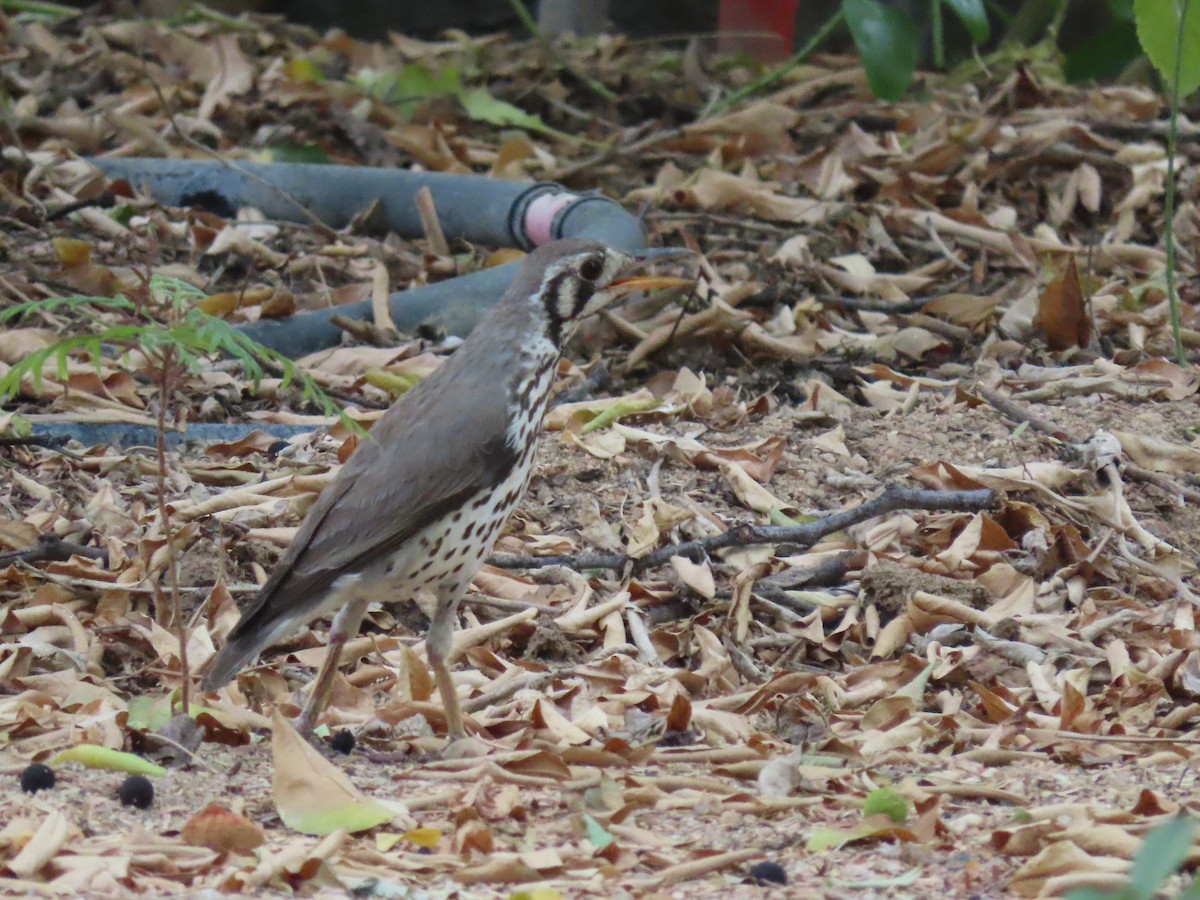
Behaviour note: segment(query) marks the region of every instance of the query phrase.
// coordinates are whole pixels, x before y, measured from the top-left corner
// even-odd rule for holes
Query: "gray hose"
[[[62,421],[58,422],[38,422],[35,427],[37,437],[43,439],[75,439],[85,446],[110,445],[129,447],[137,446],[154,447],[157,437],[157,430],[151,426],[129,423],[111,423]],[[301,434],[308,434],[315,430],[313,425],[243,422],[224,423],[190,423],[181,431],[167,430],[164,435],[166,447],[174,447],[184,442],[232,443],[255,431],[261,431],[280,440],[285,440]]]
[[[143,158],[95,158],[90,161],[112,178],[124,178],[168,206],[203,206],[228,217],[239,207],[252,206],[274,220],[309,221],[304,209],[330,227],[342,228],[373,201],[378,201],[387,226],[405,238],[424,234],[414,197],[422,187],[429,187],[445,235],[488,246],[515,246],[525,250],[551,238],[588,237],[622,249],[637,250],[647,245],[641,222],[614,201],[598,195],[574,196],[555,183],[515,182],[474,175],[312,164],[199,161]],[[428,325],[459,336],[468,333],[513,280],[517,264],[508,264],[390,295],[391,317],[402,332]],[[371,313],[370,302],[303,312],[281,320],[265,320],[240,326],[249,338],[295,358],[340,343],[342,331],[329,320],[336,314],[365,320]],[[530,208],[548,203],[556,209],[547,227],[531,235]]]

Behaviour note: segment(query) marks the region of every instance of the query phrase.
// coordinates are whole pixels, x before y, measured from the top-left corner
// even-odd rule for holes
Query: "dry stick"
[[[855,311],[877,312],[889,314],[909,314],[918,312],[937,297],[918,297],[903,301],[892,301],[873,298],[855,297],[847,297],[831,295],[816,295],[814,299],[824,305],[838,306]]]
[[[418,191],[415,197],[415,202],[421,221],[424,234],[429,246],[430,252],[440,257],[450,257],[450,250],[436,210],[432,193],[428,186],[423,186]]]
[[[1034,429],[1064,442],[1081,443],[1080,439],[1072,434],[1064,431],[1051,421],[1038,415],[1023,404],[992,389],[981,385],[978,389],[978,393],[1005,416],[1019,423],[1026,422]],[[1130,480],[1151,484],[1170,494],[1195,503],[1200,503],[1200,491],[1183,484],[1163,473],[1155,472],[1128,461],[1121,465],[1121,473]]]
[[[382,261],[377,261],[373,267],[372,276],[372,296],[371,301],[373,322],[376,328],[384,335],[392,338],[394,344],[398,341],[399,333],[391,314],[389,299],[389,277],[387,269]]]
[[[765,851],[755,848],[730,851],[710,856],[702,857],[671,866],[645,880],[660,882],[665,885],[678,881],[687,880],[737,866],[754,859],[766,856]]]
[[[177,633],[181,671],[181,704],[185,715],[190,713],[190,672],[187,653],[187,624],[184,619],[180,591],[176,550],[171,530],[166,497],[167,472],[165,446],[166,423],[165,418],[172,383],[170,369],[174,361],[174,347],[168,344],[162,352],[159,382],[159,400],[156,425],[157,485],[158,508],[164,536],[167,543],[167,562],[171,591],[171,608],[173,623]]]
[[[92,547],[67,541],[52,533],[39,534],[37,545],[27,549],[0,554],[0,567],[19,561],[27,563],[67,561],[74,555],[103,561],[104,565],[108,566],[108,553],[106,549]]]
[[[812,522],[787,526],[740,525],[722,533],[697,540],[666,546],[644,556],[635,558],[623,553],[534,556],[499,555],[491,557],[490,564],[500,568],[538,568],[561,564],[573,569],[605,569],[618,571],[631,564],[635,573],[665,564],[676,555],[700,560],[713,551],[733,547],[785,543],[810,546],[825,536],[884,514],[909,509],[937,511],[976,512],[995,507],[997,496],[991,489],[957,490],[928,490],[893,484],[886,487],[880,495],[855,507],[834,512]]]
[[[980,385],[977,392],[996,409],[1004,415],[1018,423],[1026,422],[1034,429],[1064,442],[1078,442],[1074,436],[1064,431],[1051,421],[1038,415],[1022,403],[1005,396],[994,389]]]

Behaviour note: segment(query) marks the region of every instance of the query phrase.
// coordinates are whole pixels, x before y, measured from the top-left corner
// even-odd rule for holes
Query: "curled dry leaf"
[[[190,844],[205,847],[220,852],[248,853],[264,843],[265,837],[261,828],[244,817],[216,803],[210,803],[191,817],[184,825],[181,832],[183,839]]]

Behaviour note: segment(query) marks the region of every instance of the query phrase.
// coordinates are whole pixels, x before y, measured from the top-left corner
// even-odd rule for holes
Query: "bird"
[[[268,646],[290,636],[315,619],[333,613],[326,655],[295,728],[310,738],[331,691],[342,648],[357,633],[369,605],[414,599],[420,591],[435,599],[425,646],[443,707],[449,742],[467,737],[463,715],[447,664],[459,602],[526,490],[533,471],[535,451],[551,389],[565,345],[581,320],[627,294],[648,289],[691,287],[694,279],[644,274],[650,263],[690,256],[690,251],[667,247],[627,252],[587,239],[561,239],[544,244],[525,256],[509,289],[458,348],[435,372],[398,398],[377,421],[308,511],[289,547],[212,660],[200,684],[204,691],[218,690]]]

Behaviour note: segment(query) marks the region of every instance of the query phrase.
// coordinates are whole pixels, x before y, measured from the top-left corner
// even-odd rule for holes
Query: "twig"
[[[777,574],[760,579],[754,584],[755,591],[766,588],[778,591],[796,590],[802,587],[826,586],[840,583],[851,568],[857,555],[856,551],[845,551],[822,560],[814,567],[802,569],[787,569]]]
[[[1081,439],[1070,433],[1064,431],[1051,421],[1036,414],[1023,404],[981,384],[976,391],[995,408],[1008,418],[1020,423],[1024,422],[1034,429],[1068,443],[1082,443]],[[1200,503],[1200,491],[1186,485],[1166,474],[1152,471],[1129,461],[1123,461],[1120,472],[1129,480],[1153,485],[1177,498],[1182,498],[1193,503]]]
[[[980,395],[1005,416],[1018,423],[1026,422],[1034,429],[1064,442],[1078,442],[1074,436],[1064,431],[1051,421],[1038,415],[1023,404],[998,392],[994,389],[981,385],[977,389]]]
[[[52,533],[39,534],[37,545],[28,549],[0,554],[0,567],[16,562],[23,562],[27,563],[67,561],[74,555],[102,561],[108,567],[108,550],[86,546],[64,540]]]
[[[25,437],[0,437],[0,447],[15,447],[19,446],[40,447],[81,462],[85,457],[73,451],[66,449],[65,445],[70,441],[70,436],[63,434],[56,435],[40,434],[36,434]]]
[[[544,686],[562,674],[560,671],[547,671],[549,672],[529,673],[514,678],[510,681],[480,695],[463,702],[463,710],[469,713],[479,712],[507,699],[519,691],[527,689],[537,691],[541,690]]]
[[[1131,462],[1125,462],[1121,467],[1121,472],[1128,480],[1151,484],[1159,488],[1167,493],[1194,503],[1200,503],[1200,491],[1185,485],[1165,474],[1152,471]]]
[[[491,596],[478,593],[466,595],[463,602],[468,605],[481,608],[501,610],[507,612],[518,612],[532,608],[543,614],[551,616],[559,614],[561,610],[549,605],[535,602],[525,599],[511,599]]]
[[[50,222],[55,221],[80,210],[91,207],[111,207],[116,201],[115,195],[112,191],[106,190],[93,197],[72,201],[45,213],[44,222]]]
[[[636,573],[665,564],[674,556],[702,559],[715,550],[761,544],[792,544],[810,546],[823,537],[884,514],[906,509],[920,509],[934,511],[976,512],[994,507],[997,497],[991,489],[957,490],[927,490],[892,484],[882,494],[855,507],[834,512],[812,522],[787,526],[740,525],[717,535],[660,548],[642,557],[632,557],[624,553],[530,556],[501,555],[492,557],[488,563],[500,568],[537,568],[559,564],[574,569],[603,569],[619,571],[631,564]]]
[[[906,301],[897,302],[870,298],[847,297],[828,295],[819,295],[814,298],[823,305],[834,305],[857,311],[876,312],[892,314],[910,314],[920,312],[933,298],[912,298]]]
[[[329,318],[331,324],[350,334],[353,338],[361,343],[378,347],[396,347],[400,344],[399,332],[393,332],[390,336],[376,322],[356,319],[341,315],[334,315]]]
[[[429,246],[430,252],[439,257],[446,257],[450,256],[450,250],[436,209],[431,191],[428,186],[423,186],[418,191],[415,197],[415,202],[421,221],[424,234]]]
[[[391,315],[389,303],[389,278],[387,268],[381,261],[377,261],[373,267],[372,278],[372,296],[371,301],[373,322],[376,328],[386,337],[391,337],[394,343],[398,342],[399,334]],[[424,187],[420,189],[428,194],[428,188]],[[436,226],[436,214],[434,214],[434,221]],[[441,226],[437,226],[439,235]],[[433,199],[430,194],[430,205]]]
[[[9,446],[35,446],[54,450],[61,449],[70,439],[64,435],[31,435],[24,437],[0,437],[0,447]]]
[[[181,706],[186,715],[190,709],[190,673],[187,651],[187,625],[183,614],[179,580],[177,550],[173,539],[166,497],[167,483],[167,468],[165,443],[166,425],[166,407],[170,401],[173,384],[171,368],[174,363],[175,347],[169,344],[163,349],[160,361],[158,406],[156,428],[157,484],[157,501],[159,516],[167,546],[167,565],[170,584],[171,614],[177,637],[181,671]]]

